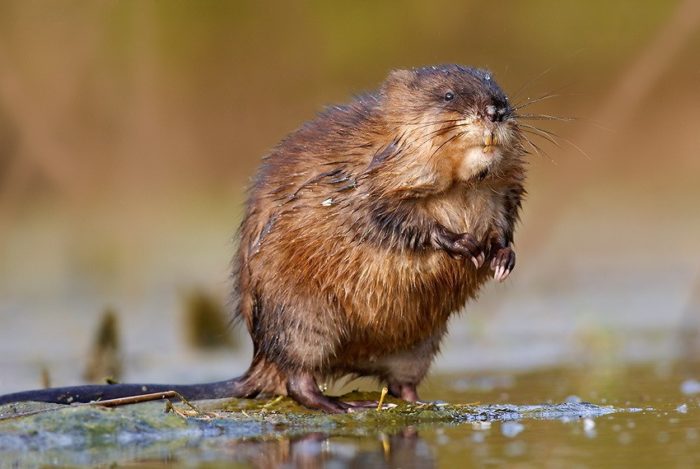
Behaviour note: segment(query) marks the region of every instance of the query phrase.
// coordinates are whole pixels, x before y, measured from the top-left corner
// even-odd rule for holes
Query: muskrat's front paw
[[[467,233],[461,234],[455,239],[450,247],[450,253],[454,256],[466,258],[470,259],[477,269],[481,267],[485,260],[485,254],[475,237]]]
[[[509,276],[515,265],[515,260],[516,258],[515,253],[510,247],[498,249],[491,262],[491,268],[494,272],[494,279],[500,282],[504,281]]]

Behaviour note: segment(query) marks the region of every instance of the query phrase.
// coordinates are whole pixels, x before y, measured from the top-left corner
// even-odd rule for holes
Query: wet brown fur
[[[484,81],[485,72],[453,66],[393,72],[377,93],[358,97],[348,105],[332,107],[286,138],[265,157],[251,188],[235,263],[236,292],[239,296],[238,311],[252,337],[255,349],[253,364],[245,378],[251,393],[285,394],[288,375],[308,371],[321,380],[348,374],[375,376],[385,381],[418,383],[424,377],[444,335],[448,318],[476,296],[481,285],[492,275],[488,260],[478,270],[466,259],[456,259],[429,244],[435,222],[455,233],[471,233],[491,253],[497,247],[509,246],[524,190],[523,150],[516,121],[508,117],[496,131],[502,145],[500,161],[484,176],[460,177],[459,171],[464,149],[447,141],[453,133],[441,131],[464,112],[425,103],[448,90],[467,93],[477,108],[492,103],[494,91]],[[478,121],[466,129],[467,133],[479,126]]]

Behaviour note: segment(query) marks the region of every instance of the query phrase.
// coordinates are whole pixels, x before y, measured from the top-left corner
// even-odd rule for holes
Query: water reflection
[[[324,467],[353,468],[392,468],[396,467],[407,468],[432,468],[437,466],[433,450],[427,442],[420,437],[414,427],[409,426],[395,434],[389,435],[381,433],[377,436],[360,439],[340,438],[322,433],[312,433],[297,437],[263,441],[256,440],[231,442],[226,446],[232,461],[251,465],[256,468],[289,467],[312,469]]]

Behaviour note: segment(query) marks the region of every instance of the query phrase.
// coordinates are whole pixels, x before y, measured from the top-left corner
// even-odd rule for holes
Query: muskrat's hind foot
[[[493,258],[491,262],[491,268],[494,272],[494,279],[500,282],[505,280],[513,269],[515,265],[515,253],[509,246],[498,250]]]
[[[299,373],[294,375],[289,376],[287,383],[287,390],[289,396],[299,403],[309,408],[322,410],[331,413],[346,413],[352,408],[352,404],[347,404],[325,396],[320,390],[313,375],[306,373]]]
[[[408,402],[418,402],[419,400],[416,385],[412,383],[392,382],[389,385],[389,392],[392,396],[403,399]]]

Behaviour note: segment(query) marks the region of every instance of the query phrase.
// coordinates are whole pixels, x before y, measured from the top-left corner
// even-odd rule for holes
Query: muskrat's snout
[[[479,115],[476,139],[478,143],[476,144],[483,144],[483,148],[486,153],[489,153],[495,146],[504,144],[504,126],[502,123],[502,116],[500,116],[496,107],[490,105],[485,108],[484,115]]]
[[[503,122],[508,114],[508,109],[504,106],[497,106],[492,104],[488,104],[484,109],[481,114],[484,119],[494,123],[499,122]]]
[[[512,126],[509,120],[511,112],[507,104],[492,103],[483,106],[480,110],[476,112],[476,121],[479,130],[477,131],[476,140],[480,140],[479,143],[483,144],[483,149],[485,153],[491,153],[497,146],[509,146],[512,142],[514,136]]]
[[[497,108],[493,107],[488,115],[489,109],[484,108],[484,112],[472,111],[472,115],[459,122],[460,140],[459,146],[466,149],[477,148],[492,157],[495,150],[499,147],[509,145],[511,140],[509,125],[500,118]]]

